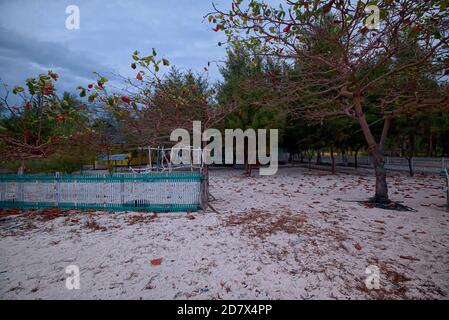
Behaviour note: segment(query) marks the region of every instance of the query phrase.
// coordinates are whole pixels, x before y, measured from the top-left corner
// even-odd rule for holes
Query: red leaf
[[[128,97],[124,96],[120,99],[123,101],[123,102],[129,104],[130,103],[130,99]]]
[[[357,250],[361,250],[362,248],[362,247],[359,243],[355,243],[357,244],[354,244],[355,249]]]
[[[191,220],[194,220],[195,218],[196,217],[191,214],[187,214],[187,216],[186,217]]]
[[[158,259],[153,259],[150,261],[151,265],[156,266],[156,265],[160,265],[162,261],[162,258],[156,258]]]
[[[291,24],[287,25],[283,30],[283,32],[287,32],[285,33],[290,32],[291,26]]]

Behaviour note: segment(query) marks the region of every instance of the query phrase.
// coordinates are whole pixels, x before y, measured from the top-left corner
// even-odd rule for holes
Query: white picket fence
[[[105,175],[98,174],[82,175],[24,175],[20,176],[14,175],[0,175],[0,208],[44,208],[48,207],[71,208],[77,208],[82,209],[86,208],[110,210],[184,211],[197,209],[200,204],[200,174],[195,172],[179,172],[175,173],[127,174]]]
[[[442,158],[432,157],[416,157],[411,159],[412,171],[417,172],[440,173],[449,167],[449,158],[441,157]],[[386,168],[392,170],[405,171],[409,171],[409,164],[406,158],[398,157],[385,157]],[[352,167],[354,164],[354,156],[346,156],[347,161],[343,158],[341,154],[335,155],[335,163],[338,165],[346,165],[348,162]],[[358,166],[363,167],[373,167],[373,163],[371,157],[367,156],[360,156],[357,158]],[[332,161],[330,156],[321,156],[321,163],[331,164]],[[316,157],[314,157],[311,163],[316,163]],[[306,157],[303,161],[307,162]]]

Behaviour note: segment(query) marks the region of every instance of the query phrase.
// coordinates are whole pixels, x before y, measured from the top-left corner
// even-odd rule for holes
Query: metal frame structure
[[[148,150],[149,164],[144,168],[132,168],[130,165],[129,169],[134,173],[162,172],[171,172],[175,170],[184,170],[197,171],[202,172],[204,168],[203,149],[199,148],[195,148],[192,146],[188,146],[172,148],[167,148],[159,146],[157,147],[152,147],[148,146],[139,148],[139,150]],[[197,153],[197,156],[200,160],[200,164],[194,164],[192,160],[186,164],[184,163],[180,165],[173,165],[171,160],[175,154],[178,155],[179,151],[183,151],[188,149],[189,153],[190,161],[194,157],[195,153]],[[153,164],[153,158],[156,161]]]

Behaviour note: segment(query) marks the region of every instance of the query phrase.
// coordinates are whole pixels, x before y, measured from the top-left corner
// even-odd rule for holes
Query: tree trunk
[[[354,158],[354,164],[356,170],[358,167],[358,155],[359,149],[357,149],[359,148],[355,149]]]
[[[416,143],[415,142],[415,136],[414,132],[410,132],[407,139],[408,144],[407,147],[406,156],[408,163],[410,176],[413,177],[414,174],[413,169],[413,159],[415,152],[415,147]]]
[[[408,164],[409,168],[409,173],[412,178],[414,175],[412,163],[412,157],[407,157]]]
[[[317,155],[316,164],[319,165],[320,165],[322,161],[321,156],[321,151],[319,150],[317,151]]]
[[[330,150],[331,162],[332,174],[335,174],[335,160],[333,147],[332,146]]]
[[[247,140],[245,138],[244,145],[244,175],[248,176],[246,177],[251,177],[251,165],[249,162],[248,155],[249,157],[249,141],[245,141]]]
[[[378,151],[376,155],[373,154],[374,166],[375,173],[376,179],[375,191],[374,202],[379,203],[389,203],[388,194],[388,188],[386,178],[386,172],[384,158],[383,154]]]
[[[341,149],[342,158],[343,164],[344,166],[348,166],[348,156],[346,150],[347,149],[342,148],[344,149]]]
[[[373,159],[374,168],[376,180],[375,185],[375,194],[373,201],[377,203],[386,203],[389,201],[388,196],[388,190],[386,178],[386,172],[383,151],[383,149],[391,122],[391,118],[385,118],[381,139],[378,145],[375,140],[365,116],[362,110],[360,95],[355,94],[353,98],[355,108],[355,112],[371,154]]]

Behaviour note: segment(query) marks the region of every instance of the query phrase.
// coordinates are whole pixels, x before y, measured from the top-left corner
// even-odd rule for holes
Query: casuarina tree
[[[214,11],[208,17],[216,32],[222,31],[226,34],[228,44],[235,46],[259,47],[258,55],[275,57],[295,66],[296,73],[278,75],[283,79],[276,90],[278,100],[286,102],[302,101],[307,103],[298,103],[298,111],[307,116],[315,118],[346,116],[354,118],[358,121],[374,164],[376,180],[374,202],[379,203],[389,202],[383,150],[392,119],[400,114],[412,113],[421,108],[448,106],[448,100],[449,50],[448,43],[448,1],[384,0],[373,1],[329,0],[286,1],[284,5],[274,7],[259,1],[234,0],[229,8],[225,10],[214,5]],[[365,113],[369,99],[384,122],[382,134],[377,138],[372,131]],[[430,89],[413,81],[408,84],[404,79],[425,73],[437,81],[439,87]]]

